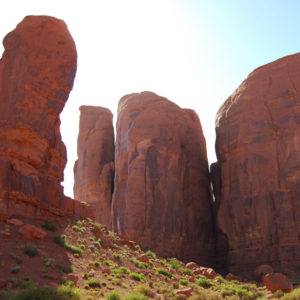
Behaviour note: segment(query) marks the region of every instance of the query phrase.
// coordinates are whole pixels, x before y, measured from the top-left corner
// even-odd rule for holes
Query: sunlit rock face
[[[150,248],[161,255],[180,257],[185,260],[192,260],[205,265],[211,265],[214,253],[213,226],[206,145],[199,119],[194,111],[187,109],[182,109],[172,102],[151,92],[145,92],[138,94],[125,95],[120,101],[118,108],[117,135],[115,157],[115,189],[113,197],[112,211],[113,217],[113,229],[122,235],[137,241],[145,248]]]
[[[227,238],[229,243],[228,262],[231,271],[249,269],[257,265],[269,264],[276,268],[299,264],[300,260],[300,104],[300,53],[283,58],[259,68],[252,72],[248,77],[225,102],[218,111],[216,119],[216,132],[217,136],[216,145],[218,164],[214,166],[214,175],[219,174],[219,179],[214,178],[215,184],[217,215],[217,226]]]
[[[61,138],[59,129],[60,123],[59,115],[63,108],[73,85],[76,68],[77,55],[74,42],[64,22],[55,18],[44,16],[28,16],[11,32],[5,37],[3,43],[5,50],[0,64],[0,210],[2,214],[16,214],[29,215],[42,214],[50,211],[58,214],[71,213],[80,210],[84,210],[79,203],[73,203],[72,199],[65,198],[61,184],[63,177],[63,172],[66,162],[66,150]]]
[[[106,225],[110,230],[111,226],[111,207],[113,187],[114,171],[114,141],[113,114],[107,109],[102,107],[86,106],[80,106],[80,122],[77,146],[78,159],[75,164],[74,169],[74,174],[75,178],[74,185],[74,195],[75,199],[89,203],[93,208],[96,220],[102,224]]]

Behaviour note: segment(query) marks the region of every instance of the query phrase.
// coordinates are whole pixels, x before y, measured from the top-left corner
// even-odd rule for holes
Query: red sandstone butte
[[[216,148],[218,164],[214,165],[214,181],[218,184],[213,188],[216,192],[217,214],[217,226],[227,237],[229,245],[228,249],[228,264],[231,272],[253,268],[260,265],[265,264],[278,268],[288,265],[295,265],[300,263],[300,111],[300,53],[285,57],[254,70],[238,88],[225,102],[218,111],[216,118]]]
[[[120,101],[118,107],[117,133],[115,159],[115,188],[112,206],[113,229],[122,235],[138,242],[145,248],[150,248],[160,255],[179,257],[186,261],[195,261],[204,265],[211,265],[213,253],[213,224],[211,210],[208,165],[206,151],[206,145],[199,119],[194,111],[187,109],[182,109],[172,102],[151,92],[144,92],[139,94],[126,95]]]
[[[56,18],[44,16],[28,16],[11,32],[5,37],[3,43],[5,50],[0,61],[0,212],[7,215],[16,214],[33,216],[47,212],[63,215],[68,208],[68,213],[80,212],[85,209],[79,204],[65,197],[60,183],[63,179],[63,172],[66,162],[66,150],[61,138],[59,127],[60,123],[59,115],[62,110],[72,88],[76,69],[77,54],[74,42],[64,22]]]
[[[114,130],[112,121],[113,117],[112,113],[107,109],[102,107],[84,106],[80,106],[80,122],[77,146],[78,159],[74,166],[74,198],[86,202],[90,204],[94,210],[96,220],[104,224],[110,229],[111,227],[111,207],[113,187],[114,169]]]

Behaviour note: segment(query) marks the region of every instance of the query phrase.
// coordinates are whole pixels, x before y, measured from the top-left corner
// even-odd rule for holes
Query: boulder
[[[191,288],[187,288],[185,289],[177,290],[175,294],[178,295],[180,295],[181,294],[186,296],[189,297],[192,295],[193,290]]]
[[[142,255],[136,258],[138,261],[143,262],[148,264],[149,262],[149,257],[145,254]]]
[[[237,280],[237,281],[241,282],[244,280],[240,279],[242,278],[238,276],[231,273],[228,273],[225,278],[227,281]]]
[[[79,132],[77,146],[78,159],[75,163],[74,168],[74,197],[75,199],[89,203],[92,207],[95,213],[95,220],[105,225],[111,230],[111,206],[113,189],[114,167],[114,130],[112,121],[113,117],[112,113],[107,109],[102,107],[84,106],[80,106],[80,119]]]
[[[27,239],[36,239],[43,240],[47,234],[48,233],[44,230],[35,226],[30,224],[27,224],[25,225],[19,229],[19,232]]]
[[[211,205],[211,198],[205,140],[199,119],[194,111],[181,108],[172,102],[151,92],[144,92],[139,94],[126,95],[120,101],[118,107],[117,133],[115,159],[115,188],[112,206],[112,222],[113,230],[124,236],[139,242],[142,247],[151,249],[161,256],[178,257],[186,261],[191,260],[204,264],[212,264],[214,251],[213,223]]]
[[[207,268],[204,270],[203,271],[202,275],[209,279],[213,279],[217,276],[219,275],[211,268]]]
[[[273,273],[274,272],[272,266],[266,264],[262,264],[264,265],[261,265],[255,268],[254,271],[253,276],[254,274],[254,279],[258,282],[262,281],[263,276],[269,273]]]
[[[300,239],[300,178],[299,174],[300,164],[300,94],[300,53],[285,57],[254,70],[248,77],[225,102],[218,111],[216,118],[216,148],[218,163],[213,166],[213,173],[214,191],[216,200],[217,218],[217,228],[227,239],[228,247],[223,249],[218,245],[219,255],[223,254],[231,272],[237,272],[251,269],[262,264],[292,265],[300,261],[299,243]]]
[[[192,269],[190,270],[194,270],[200,267],[199,266],[197,263],[193,262],[188,262],[187,264],[186,262],[185,268]]]
[[[277,290],[281,290],[283,292],[287,293],[292,291],[293,290],[293,286],[286,276],[280,273],[272,273],[265,275],[263,278],[263,282],[267,289],[273,293],[277,291]]]
[[[6,222],[11,225],[18,227],[20,227],[24,225],[24,224],[21,220],[17,219],[7,219],[7,220]]]

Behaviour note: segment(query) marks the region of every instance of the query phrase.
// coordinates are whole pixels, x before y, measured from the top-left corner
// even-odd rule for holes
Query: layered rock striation
[[[216,119],[216,148],[218,164],[213,165],[213,177],[217,211],[217,226],[227,238],[229,245],[228,264],[231,271],[245,270],[261,264],[268,264],[276,268],[281,268],[288,265],[294,265],[300,262],[300,104],[300,54],[288,56],[261,67],[252,72],[248,77],[225,102],[218,111]]]
[[[44,16],[28,16],[11,32],[5,37],[3,43],[5,50],[0,63],[0,208],[1,214],[18,214],[31,216],[48,212],[59,214],[73,214],[77,212],[84,215],[85,207],[64,196],[61,184],[63,177],[63,172],[66,162],[66,150],[61,138],[59,129],[60,123],[59,115],[62,110],[72,88],[76,69],[77,54],[74,42],[64,22],[56,18]]]
[[[78,159],[74,166],[74,198],[88,203],[92,206],[95,213],[95,219],[110,228],[111,226],[111,208],[114,174],[114,130],[112,121],[113,117],[112,113],[106,108],[90,106],[80,106],[80,122],[77,146]]]
[[[112,206],[112,223],[113,229],[122,235],[139,242],[145,248],[150,248],[161,255],[180,257],[185,260],[193,260],[205,265],[212,265],[214,251],[213,226],[206,145],[199,119],[194,111],[181,108],[167,99],[150,92],[145,92],[138,94],[125,95],[120,101],[118,108],[117,133],[115,156],[115,188]]]

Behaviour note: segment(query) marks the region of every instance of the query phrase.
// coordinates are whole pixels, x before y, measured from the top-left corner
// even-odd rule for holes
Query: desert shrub
[[[170,261],[170,265],[172,268],[177,270],[178,269],[179,269],[178,261],[174,258],[173,257]]]
[[[165,259],[160,259],[159,262],[161,265],[166,266],[168,265]]]
[[[66,273],[70,273],[74,272],[74,267],[71,265],[59,265],[59,269],[63,272]]]
[[[115,254],[113,255],[115,259],[120,260],[121,259],[121,255],[119,254]]]
[[[143,281],[141,282],[145,281],[145,279],[143,275],[144,274],[140,274],[132,272],[132,273],[129,274],[130,278],[132,278],[134,280],[139,281]]]
[[[188,280],[186,278],[182,278],[181,280],[180,278],[180,284],[186,286],[188,285]]]
[[[210,280],[208,279],[202,279],[202,278],[198,280],[197,283],[198,285],[204,288],[208,288],[212,286],[212,284]]]
[[[42,227],[46,229],[46,230],[53,231],[53,232],[57,230],[56,226],[49,221],[47,219],[42,225]]]
[[[100,267],[100,262],[98,261],[94,261],[93,264],[98,267]]]
[[[46,267],[54,267],[55,265],[55,259],[51,257],[49,257],[48,256],[44,258],[44,263]]]
[[[106,298],[109,300],[117,300],[121,299],[121,294],[117,291],[113,291],[111,292],[107,294],[106,293]]]
[[[134,293],[135,292],[127,294],[124,298],[124,300],[147,300],[148,298],[149,297],[142,294]]]
[[[122,273],[127,274],[131,273],[130,272],[128,268],[123,266],[121,268],[120,266],[120,271],[121,269]]]
[[[96,287],[100,287],[100,281],[98,279],[94,278],[90,278],[85,281],[85,286],[94,288]]]
[[[114,262],[110,260],[104,260],[103,263],[108,266],[113,266],[114,264]]]
[[[20,270],[20,266],[14,266],[10,267],[10,273],[18,273]]]
[[[33,245],[29,243],[26,243],[23,249],[23,252],[27,255],[31,257],[38,255],[38,251],[36,247]]]
[[[186,275],[192,275],[192,271],[190,269],[186,268],[187,269],[184,269],[183,273]]]
[[[135,292],[140,294],[147,295],[150,290],[151,290],[149,286],[145,285],[138,285],[134,290]]]
[[[157,269],[157,270],[159,274],[160,274],[169,278],[172,278],[173,276],[170,272],[164,269],[160,268]]]
[[[147,256],[152,259],[156,259],[156,253],[149,250],[146,252],[146,254]]]
[[[12,254],[14,253],[10,254],[10,258],[11,258],[15,260],[17,264],[22,264],[22,259],[14,254]]]

